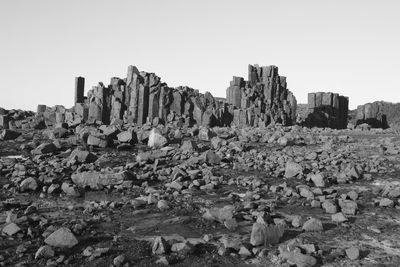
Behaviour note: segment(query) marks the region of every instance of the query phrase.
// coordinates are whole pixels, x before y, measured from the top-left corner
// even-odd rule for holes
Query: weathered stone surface
[[[104,187],[102,186],[116,185],[121,184],[124,180],[128,178],[128,174],[126,172],[114,173],[109,173],[87,172],[80,172],[82,173],[77,173],[72,175],[71,178],[73,182],[77,185],[81,187],[85,187],[87,186],[91,188],[92,189],[100,189]]]
[[[71,231],[67,228],[63,227],[50,234],[44,241],[45,243],[53,247],[66,248],[71,248],[78,244],[78,241]]]

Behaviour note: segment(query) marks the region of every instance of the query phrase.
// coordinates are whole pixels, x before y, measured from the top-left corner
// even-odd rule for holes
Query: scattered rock
[[[55,253],[51,246],[47,245],[43,245],[45,246],[41,246],[36,252],[35,255],[35,259],[46,258],[50,258],[54,257]]]
[[[63,227],[50,234],[44,241],[45,243],[53,247],[66,248],[71,248],[79,243],[78,242],[78,241],[71,231],[67,228]]]
[[[161,133],[157,128],[153,128],[150,132],[148,143],[148,146],[151,147],[161,147],[167,144],[168,141]]]
[[[2,233],[3,233],[9,236],[13,236],[14,235],[20,231],[21,231],[21,228],[16,224],[12,222],[4,226],[3,230],[2,228]]]
[[[351,260],[357,260],[359,257],[359,250],[358,248],[353,246],[353,247],[348,248],[345,250],[347,257]]]
[[[323,226],[321,221],[315,218],[311,218],[305,222],[302,228],[304,231],[309,232],[318,232],[323,231]]]
[[[303,173],[303,169],[301,165],[297,163],[289,161],[289,162],[286,163],[285,172],[285,177],[288,178],[292,178],[298,175]]]

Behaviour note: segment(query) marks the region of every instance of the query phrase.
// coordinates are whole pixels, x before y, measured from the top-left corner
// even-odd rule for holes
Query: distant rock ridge
[[[169,87],[156,74],[140,71],[134,66],[129,66],[126,78],[111,77],[108,87],[101,83],[94,87],[84,96],[85,79],[81,77],[75,77],[75,103],[73,109],[66,109],[60,105],[50,108],[43,105],[38,105],[38,116],[43,118],[47,126],[65,124],[74,125],[84,122],[104,124],[117,124],[132,123],[140,126],[146,124],[157,125],[161,123],[175,122],[187,125],[212,126],[229,126],[234,125],[242,127],[249,126],[265,126],[271,123],[280,123],[284,125],[293,125],[296,117],[296,98],[286,87],[286,77],[278,76],[278,70],[277,66],[261,67],[249,65],[249,80],[245,81],[241,78],[235,77],[227,91],[227,98],[214,98],[209,92],[201,93],[197,90],[186,86],[181,86],[174,88]]]

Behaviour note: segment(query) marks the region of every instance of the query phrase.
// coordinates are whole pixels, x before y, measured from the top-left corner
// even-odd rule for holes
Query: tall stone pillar
[[[138,89],[138,93],[137,112],[138,116],[137,123],[140,126],[146,123],[147,117],[148,117],[149,103],[149,87],[142,84],[140,84]]]
[[[149,93],[149,103],[148,116],[151,122],[156,116],[157,118],[159,115],[160,101],[160,92],[161,90],[160,85],[156,85],[156,86],[150,88]]]
[[[134,66],[130,65],[128,68],[127,79],[125,101],[125,105],[127,106],[128,112],[128,122],[132,123],[133,122],[137,122],[138,110],[138,96],[139,76],[140,74],[138,69]]]
[[[83,77],[76,77],[75,80],[75,103],[84,103],[84,92],[85,78]]]

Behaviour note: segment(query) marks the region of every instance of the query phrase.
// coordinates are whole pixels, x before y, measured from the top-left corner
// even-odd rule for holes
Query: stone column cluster
[[[364,105],[357,106],[356,125],[366,123],[372,127],[373,128],[381,128],[385,129],[389,127],[387,119],[387,114],[386,116],[385,111],[384,102],[374,102],[372,103],[368,103]]]
[[[326,92],[319,92],[315,93],[308,93],[308,112],[309,114],[306,120],[306,124],[310,127],[327,127],[337,129],[343,129],[347,128],[348,116],[348,109],[349,101],[348,97],[342,96],[336,93]]]
[[[295,96],[287,88],[286,77],[279,76],[278,71],[278,67],[274,66],[260,67],[257,65],[249,65],[248,72],[248,81],[241,77],[234,77],[226,91],[227,99],[227,103],[230,104],[230,110],[233,116],[233,121],[236,126],[265,126],[271,123],[280,123],[284,125],[290,125],[295,124],[297,103]]]
[[[161,78],[153,73],[140,71],[134,66],[129,66],[127,76],[124,80],[116,77],[111,78],[110,85],[106,87],[102,82],[88,90],[87,97],[84,97],[84,77],[77,77],[75,80],[75,104],[73,110],[73,118],[67,116],[75,122],[80,121],[94,122],[106,124],[115,123],[134,123],[140,126],[146,123],[155,124],[162,122],[167,122],[180,121],[189,125],[196,124],[206,126],[229,125],[232,120],[227,107],[222,101],[218,101],[209,93],[202,94],[197,90],[184,86],[175,88],[171,88],[165,83],[161,82]],[[45,113],[46,107],[40,112]]]

